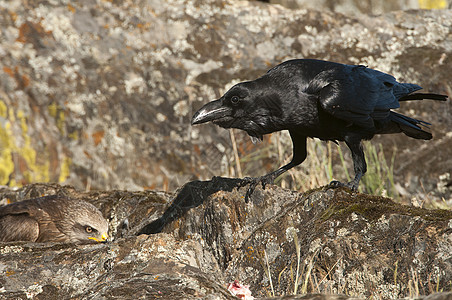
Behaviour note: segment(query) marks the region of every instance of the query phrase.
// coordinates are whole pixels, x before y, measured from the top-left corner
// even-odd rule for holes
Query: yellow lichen
[[[65,130],[64,129],[65,114],[64,111],[60,111],[58,115],[57,123],[57,127],[62,135],[64,135]]]
[[[41,164],[37,162],[37,155],[36,150],[32,147],[31,143],[31,139],[28,133],[28,127],[27,127],[25,114],[21,110],[17,110],[17,117],[20,121],[24,143],[23,147],[18,148],[18,152],[25,160],[30,171],[29,178],[28,182],[36,182],[34,181],[43,182],[48,182],[50,178],[49,175],[49,163],[48,159],[44,159],[44,162]]]
[[[49,105],[48,106],[49,115],[55,118],[57,129],[58,127],[59,132],[63,135],[65,134],[64,125],[65,118],[65,114],[56,103],[53,103]]]
[[[8,120],[6,123],[5,121],[5,128],[0,128],[0,146],[2,147],[2,151],[11,147],[12,147],[13,144],[11,140],[12,137],[11,124]]]
[[[27,135],[27,145],[18,149],[18,153],[23,157],[26,162],[28,167],[28,171],[25,171],[24,174],[27,182],[48,182],[50,179],[49,172],[49,168],[50,164],[47,158],[43,160],[46,160],[42,163],[37,163],[37,154],[35,150],[30,146],[29,142],[30,140]]]
[[[73,131],[75,132],[72,132],[67,135],[70,139],[74,140],[78,140],[79,134],[78,136],[78,131]]]
[[[0,101],[0,117],[6,118],[7,116],[7,107],[5,103],[1,100]]]
[[[50,163],[48,157],[40,157],[38,159],[36,150],[32,146],[32,142],[28,132],[27,120],[25,114],[21,109],[16,112],[10,107],[7,120],[4,124],[4,127],[0,127],[0,184],[4,185],[7,184],[11,186],[21,186],[21,181],[28,182],[48,182],[50,178],[49,173],[49,169]],[[13,161],[13,154],[17,154],[17,156],[21,157],[25,163],[27,169],[23,173],[23,180],[18,182],[13,175],[15,171],[15,161]],[[21,143],[16,138],[17,130],[21,130]],[[13,126],[16,121],[19,121],[19,126],[13,133]],[[4,112],[3,108],[0,109]],[[0,104],[0,107],[4,106]]]
[[[69,176],[70,174],[70,166],[72,162],[71,158],[67,157],[64,157],[60,168],[60,173],[58,181],[60,183],[64,182]]]
[[[447,8],[447,0],[420,0],[418,1],[419,5],[419,8],[424,9],[443,9]]]
[[[26,135],[28,131],[28,128],[25,116],[23,111],[19,110],[17,113],[17,117],[20,121],[20,125],[23,133]]]
[[[11,150],[6,149],[6,150],[1,151],[0,158],[0,185],[4,185],[8,184],[10,180],[9,176],[11,175],[14,170],[14,164],[12,160]]]
[[[12,141],[12,135],[10,123],[6,121],[5,128],[0,127],[0,185],[6,185],[9,181],[10,174],[12,174],[14,170],[14,165],[12,157],[12,153],[11,149],[13,144]]]
[[[12,108],[8,108],[8,117],[11,122],[15,122],[15,118],[14,109]]]
[[[49,115],[53,117],[54,118],[56,118],[57,114],[57,112],[58,108],[56,103],[53,103],[49,105],[48,106]]]

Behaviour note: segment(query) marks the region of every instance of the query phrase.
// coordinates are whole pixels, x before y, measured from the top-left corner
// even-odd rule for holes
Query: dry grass
[[[328,184],[334,179],[344,182],[350,181],[354,174],[350,152],[345,145],[337,145],[331,142],[326,143],[317,139],[309,139],[307,145],[308,157],[303,163],[276,179],[275,184],[294,190],[304,191]],[[278,132],[273,134],[262,143],[250,148],[243,140],[241,147],[237,145],[234,131],[231,131],[231,138],[233,142],[234,160],[231,164],[235,165],[234,173],[246,176],[253,176],[262,175],[277,168],[289,162],[292,157],[292,142],[287,132]],[[370,142],[364,142],[364,146],[368,169],[360,184],[360,191],[371,194],[387,196],[395,199],[399,197],[394,184],[393,170],[395,149],[390,159],[386,158],[381,144],[375,145]]]
[[[261,265],[268,280],[268,286],[263,288],[269,297],[314,293],[325,294],[343,294],[355,297],[364,297],[349,291],[347,287],[347,283],[339,279],[341,275],[336,274],[337,270],[343,262],[343,256],[339,257],[335,263],[330,266],[326,266],[321,261],[317,261],[319,256],[320,248],[312,252],[308,253],[302,254],[300,250],[300,244],[297,234],[297,230],[292,230],[292,240],[295,246],[296,259],[280,271],[278,275],[277,285],[275,287],[273,279],[276,277],[275,267],[269,260],[265,247],[260,253],[259,258]],[[391,287],[389,291],[385,288],[379,289],[373,289],[367,297],[367,299],[388,299],[388,297],[407,297],[407,299],[414,299],[422,295],[432,294],[451,290],[439,288],[441,279],[439,273],[433,270],[424,279],[412,266],[402,274],[398,267],[398,261],[392,266],[385,265],[393,271],[393,284],[388,283],[387,288]],[[363,278],[355,278],[358,282]],[[294,263],[296,266],[296,270],[294,274]],[[280,280],[284,277],[289,280]],[[348,277],[347,281],[354,280]]]
[[[276,271],[269,259],[266,250],[261,251],[260,261],[268,281],[267,296],[282,296],[291,294],[320,293],[333,294],[339,293],[350,295],[346,284],[335,279],[335,273],[343,262],[341,256],[330,266],[326,267],[317,261],[319,249],[311,253],[301,253],[299,240],[294,229],[293,238],[296,257],[281,270]],[[354,176],[350,152],[346,146],[329,143],[314,139],[310,139],[307,144],[308,150],[308,157],[303,163],[276,180],[275,184],[294,190],[304,191],[328,184],[332,180],[348,181]],[[245,134],[232,132],[231,135],[234,139],[234,155],[235,159],[230,161],[230,166],[239,166],[243,176],[259,176],[271,171],[289,162],[292,157],[292,143],[289,135],[284,132],[279,132],[265,138],[263,143],[253,146],[248,140]],[[370,194],[387,196],[396,199],[401,199],[395,187],[393,171],[396,149],[392,149],[392,155],[383,149],[383,145],[373,142],[364,142],[364,148],[368,166],[368,170],[361,182],[360,191]],[[385,299],[390,295],[396,294],[399,296],[403,295],[410,298],[415,298],[421,295],[444,291],[440,287],[441,276],[433,272],[429,275],[427,281],[412,268],[401,272],[397,262],[392,266],[387,266],[393,273],[393,283],[391,291],[374,290],[368,299]]]

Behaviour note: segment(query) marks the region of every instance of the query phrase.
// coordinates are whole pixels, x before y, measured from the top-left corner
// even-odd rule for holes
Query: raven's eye
[[[87,233],[92,233],[93,232],[93,228],[89,226],[87,226],[86,225],[85,230]]]
[[[239,101],[240,100],[238,96],[232,96],[231,99],[231,103],[233,104],[237,104]]]

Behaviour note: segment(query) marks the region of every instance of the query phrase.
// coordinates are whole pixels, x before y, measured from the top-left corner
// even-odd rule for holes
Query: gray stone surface
[[[228,284],[236,280],[248,286],[254,297],[288,296],[280,299],[347,299],[351,296],[361,298],[392,299],[432,294],[437,291],[452,291],[452,212],[447,210],[429,210],[397,204],[387,198],[352,193],[344,189],[332,190],[320,189],[301,194],[273,186],[256,190],[249,203],[244,203],[245,188],[236,189],[237,180],[216,177],[211,181],[195,181],[187,183],[174,195],[151,192],[133,192],[119,191],[82,193],[71,188],[44,184],[30,185],[18,190],[0,189],[0,201],[16,201],[38,194],[62,194],[75,198],[82,198],[96,205],[110,222],[112,240],[106,244],[84,245],[49,243],[0,243],[0,299],[70,299],[154,298],[169,299],[234,299],[226,289]],[[289,297],[296,289],[297,293],[322,293],[318,295]]]

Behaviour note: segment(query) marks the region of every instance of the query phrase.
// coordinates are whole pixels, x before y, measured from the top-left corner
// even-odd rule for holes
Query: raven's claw
[[[245,198],[245,203],[248,203],[250,198],[259,182],[259,178],[255,178],[255,180],[249,183],[249,186],[246,193]]]
[[[274,174],[271,173],[260,177],[247,177],[243,178],[241,184],[240,182],[239,187],[243,187],[244,186],[249,185],[245,197],[245,202],[248,203],[250,198],[258,184],[261,183],[262,185],[263,190],[267,184],[271,184],[273,183],[275,178]]]
[[[245,202],[248,203],[249,199],[254,191],[260,180],[260,177],[254,178],[256,177],[244,177],[238,185],[238,189],[239,188],[249,185],[245,197]]]
[[[328,184],[328,188],[332,188],[333,189],[341,187],[346,187],[353,191],[357,191],[358,189],[358,185],[354,182],[356,181],[351,181],[347,183],[343,183],[339,181],[333,180]]]

